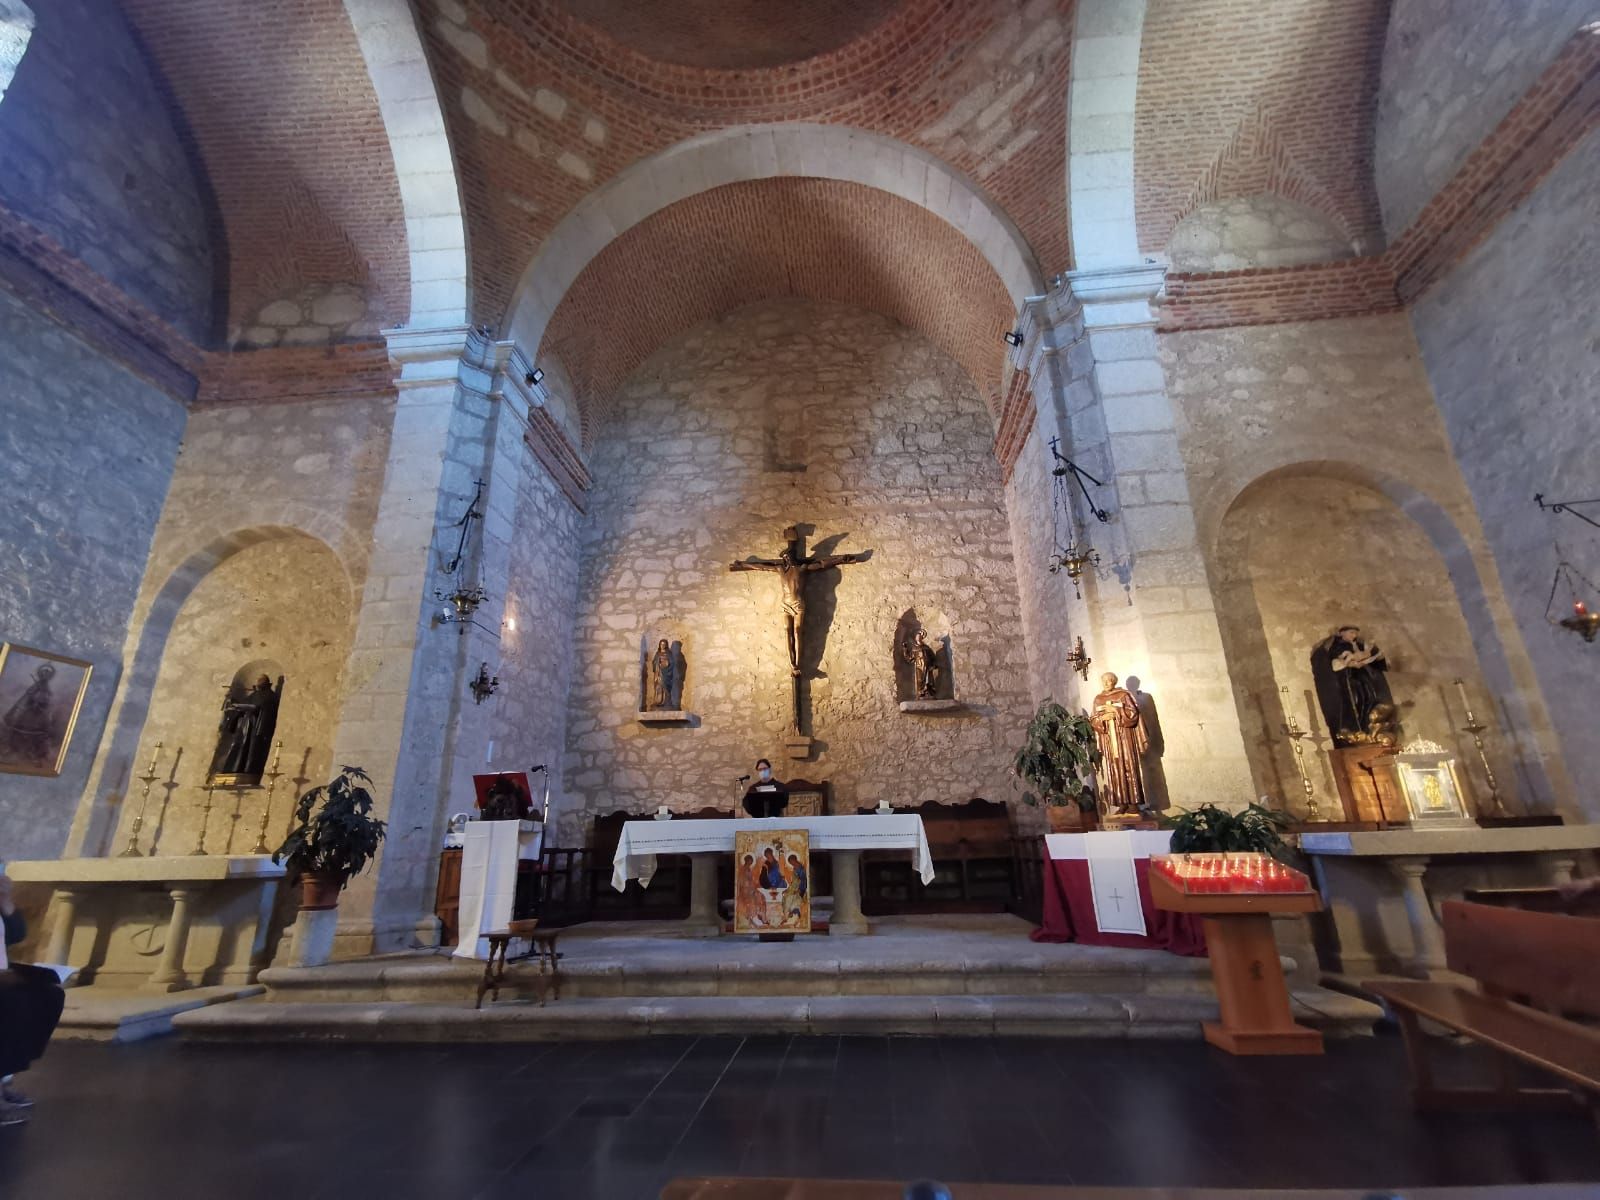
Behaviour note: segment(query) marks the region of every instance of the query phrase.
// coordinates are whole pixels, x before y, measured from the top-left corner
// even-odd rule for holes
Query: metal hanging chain
[[[1100,523],[1109,522],[1109,515],[1105,510],[1096,505],[1086,485],[1091,483],[1098,487],[1105,486],[1103,482],[1060,453],[1057,438],[1052,437],[1049,443],[1052,455],[1061,465],[1053,469],[1053,475],[1060,481],[1068,472],[1073,476],[1091,512]]]
[[[465,554],[471,527],[473,520],[481,520],[481,514],[478,509],[478,504],[485,482],[479,478],[475,483],[475,492],[466,512],[457,524],[461,531],[455,554],[445,569],[445,575],[456,575]]]

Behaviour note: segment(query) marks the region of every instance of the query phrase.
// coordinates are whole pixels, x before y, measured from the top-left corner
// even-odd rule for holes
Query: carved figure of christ
[[[798,731],[800,726],[799,683],[802,673],[803,629],[807,575],[815,572],[863,561],[864,555],[850,554],[807,558],[801,538],[796,527],[788,527],[781,533],[787,544],[777,559],[763,559],[752,557],[730,564],[730,571],[769,571],[778,574],[781,587],[791,674],[795,681],[794,710],[794,727]]]

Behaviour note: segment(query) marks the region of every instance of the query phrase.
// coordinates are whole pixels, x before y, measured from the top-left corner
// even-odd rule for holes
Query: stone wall
[[[734,780],[759,756],[772,757],[781,774],[833,781],[837,806],[1014,797],[1005,769],[1031,707],[1013,557],[988,415],[970,379],[928,343],[883,316],[800,300],[757,304],[691,331],[653,356],[624,387],[610,423],[598,432],[591,466],[597,481],[585,530],[565,785],[573,813],[735,803]],[[776,557],[784,525],[809,523],[809,550],[822,553],[871,552],[871,561],[814,577],[807,623],[816,760],[792,763],[781,758],[791,693],[777,579],[766,573],[731,574],[727,564],[750,555]],[[896,622],[908,607],[953,641],[957,690],[969,711],[954,717],[908,716],[897,711],[892,653]],[[683,704],[694,718],[686,727],[639,726],[642,647],[657,636],[681,641],[688,666]]]
[[[1388,234],[1393,238],[1406,228],[1492,129],[1507,114],[1577,28],[1597,15],[1592,0],[1527,0],[1521,3],[1483,3],[1479,0],[1394,0],[1384,50],[1375,138],[1376,183]]]
[[[0,776],[0,840],[7,858],[54,857],[62,852],[77,799],[88,777],[121,670],[124,637],[184,427],[184,407],[160,391],[105,359],[0,289],[0,389],[5,417],[0,423],[0,505],[8,514],[6,533],[0,540],[0,638],[93,662],[89,688],[61,777]]]
[[[215,739],[200,728],[215,717],[220,690],[212,676],[231,673],[253,657],[244,642],[259,643],[269,625],[279,646],[289,639],[277,611],[305,614],[294,597],[301,568],[326,576],[326,567],[264,549],[287,537],[322,543],[341,568],[342,586],[359,595],[369,559],[377,494],[383,480],[393,409],[393,397],[356,395],[334,400],[210,407],[193,411],[146,563],[141,555],[142,580],[122,654],[127,673],[79,813],[73,852],[100,853],[114,849],[118,823],[129,819],[118,804],[146,764],[155,741],[182,733],[187,756],[177,782],[191,788],[203,779],[208,763],[192,739]],[[313,758],[325,763],[335,727],[331,721],[316,726]],[[220,625],[195,625],[206,606],[197,595],[224,609]],[[232,560],[260,552],[263,569],[236,566]],[[240,590],[209,582],[217,570]],[[291,693],[286,702],[286,718],[301,702]],[[315,656],[310,643],[291,654]],[[336,608],[348,614],[348,596]],[[166,691],[157,696],[158,674]],[[328,679],[323,666],[312,673]]]
[[[489,664],[501,680],[500,690],[490,701],[490,743],[486,770],[524,770],[537,763],[547,764],[553,812],[561,806],[562,764],[566,744],[567,700],[573,672],[574,620],[578,590],[581,515],[542,466],[524,449],[510,552],[499,662]],[[532,781],[536,801],[544,781],[534,775]]]
[[[201,830],[204,779],[217,743],[221,701],[237,671],[251,663],[273,663],[268,674],[285,678],[275,735],[283,744],[280,768],[284,774],[273,793],[268,838],[274,848],[286,833],[297,794],[330,778],[332,737],[342,702],[342,677],[351,641],[352,601],[349,580],[333,552],[314,538],[290,535],[251,545],[224,560],[195,586],[171,627],[140,743],[146,762],[156,741],[164,743],[165,761],[157,773],[181,785],[169,794],[157,783],[140,841],[145,851],[184,855],[193,851]],[[246,853],[254,845],[266,792],[217,792],[205,844],[209,853]],[[125,804],[116,842],[126,841],[136,804]],[[185,753],[174,773],[168,769],[179,746]]]
[[[1495,749],[1499,776],[1521,779],[1519,799],[1545,809],[1564,796],[1547,714],[1472,503],[1455,462],[1406,317],[1394,315],[1163,335],[1159,341],[1170,393],[1182,411],[1181,448],[1226,637],[1239,707],[1261,787],[1263,721],[1275,732],[1281,717],[1260,715],[1257,698],[1270,699],[1262,656],[1272,648],[1253,612],[1242,610],[1239,591],[1251,572],[1223,544],[1234,506],[1253,483],[1281,476],[1313,476],[1358,487],[1341,493],[1340,510],[1373,522],[1370,557],[1380,570],[1355,574],[1340,599],[1364,614],[1367,630],[1379,643],[1395,646],[1412,636],[1429,668],[1414,690],[1428,690],[1461,659],[1457,639],[1441,627],[1435,644],[1402,631],[1431,621],[1428,608],[1403,595],[1418,572],[1414,537],[1398,535],[1392,510],[1375,506],[1370,492],[1380,493],[1422,531],[1448,571],[1448,584],[1476,651],[1482,687],[1501,702],[1494,723],[1508,729],[1510,746]],[[1312,599],[1269,601],[1262,615],[1281,612],[1278,658],[1289,664],[1303,657],[1288,641],[1291,623],[1324,615]],[[1242,531],[1264,510],[1254,501],[1239,509]],[[1309,686],[1308,666],[1296,678],[1275,678],[1300,693]],[[1329,536],[1325,560],[1332,564],[1343,543]],[[1296,529],[1298,503],[1284,515],[1284,529]],[[1334,567],[1320,575],[1330,588]]]
[[[1555,721],[1572,777],[1581,782],[1600,776],[1600,750],[1587,715],[1600,698],[1590,656],[1575,634],[1547,625],[1544,615],[1555,566],[1564,552],[1589,579],[1600,581],[1600,534],[1570,517],[1540,512],[1531,499],[1537,491],[1554,500],[1600,496],[1592,449],[1600,430],[1595,401],[1599,375],[1592,308],[1581,301],[1600,269],[1600,247],[1593,234],[1600,221],[1600,134],[1590,134],[1497,230],[1412,310],[1412,321],[1458,462],[1484,522],[1504,586]],[[1578,791],[1591,818],[1600,817],[1600,803],[1590,788]],[[1557,606],[1571,597],[1558,593]]]
[[[53,0],[35,6],[36,27],[0,109],[0,203],[61,243],[86,266],[200,341],[209,333],[213,290],[211,227],[202,188],[156,79],[114,0]]]
[[[1173,270],[1181,272],[1204,272],[1303,265],[1351,256],[1353,252],[1349,238],[1342,234],[1322,212],[1273,195],[1235,197],[1202,205],[1179,222],[1166,249]]]

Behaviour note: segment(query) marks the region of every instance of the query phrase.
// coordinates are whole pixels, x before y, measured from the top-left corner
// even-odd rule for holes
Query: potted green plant
[[[1095,798],[1091,780],[1100,755],[1092,726],[1086,714],[1072,713],[1048,697],[1040,705],[1025,730],[1025,743],[1015,756],[1011,774],[1024,782],[1023,801],[1031,806],[1044,805],[1053,831],[1079,831],[1097,826]]]
[[[370,815],[375,801],[365,785],[373,781],[360,767],[343,766],[335,779],[300,796],[295,812],[296,824],[271,859],[285,866],[290,880],[298,880],[302,890],[302,911],[334,909],[343,888],[370,863],[385,835],[386,823]]]
[[[1280,832],[1292,823],[1288,814],[1254,803],[1239,811],[1230,811],[1209,803],[1190,810],[1177,810],[1174,815],[1163,814],[1160,819],[1163,828],[1172,830],[1171,853],[1236,852],[1259,852],[1287,862],[1291,853]]]

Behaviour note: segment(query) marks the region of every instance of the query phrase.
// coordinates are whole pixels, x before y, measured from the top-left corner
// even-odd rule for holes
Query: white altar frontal
[[[830,930],[839,933],[871,932],[860,906],[860,854],[867,850],[898,850],[910,852],[914,867],[925,884],[933,881],[933,862],[922,819],[917,814],[876,814],[625,822],[613,861],[612,887],[621,892],[630,878],[647,887],[655,872],[657,857],[662,854],[689,855],[692,865],[690,924],[711,933],[720,932],[721,922],[716,910],[716,857],[733,853],[736,834],[742,830],[805,830],[812,851],[827,851],[832,856],[834,901]]]
[[[488,957],[487,934],[506,929],[513,915],[519,860],[538,860],[542,848],[543,824],[531,821],[469,821],[463,831],[459,908],[460,934],[454,957],[484,959]]]

